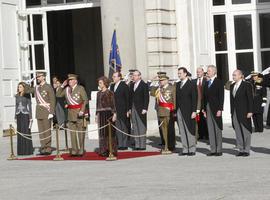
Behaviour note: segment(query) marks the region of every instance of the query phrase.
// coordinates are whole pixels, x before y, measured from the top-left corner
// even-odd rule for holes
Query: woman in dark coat
[[[21,133],[26,135],[27,139],[18,134],[17,135],[17,154],[20,155],[32,155],[33,153],[33,146],[31,138],[31,135],[30,128],[31,130],[30,123],[32,123],[32,116],[31,101],[31,97],[29,94],[25,94],[25,83],[21,82],[20,82],[17,89],[17,93],[15,97],[16,101],[15,110],[15,119],[17,122],[17,131]]]
[[[99,128],[108,124],[108,120],[110,120],[113,122],[117,121],[116,120],[116,111],[114,99],[114,94],[108,89],[109,85],[109,80],[108,78],[103,76],[98,79],[98,83],[100,90],[97,94],[96,118],[97,123]],[[108,127],[99,130],[99,154],[104,157],[108,157],[109,155],[109,127],[107,126]],[[114,156],[118,155],[117,154],[117,143],[115,131],[112,127],[112,147]]]

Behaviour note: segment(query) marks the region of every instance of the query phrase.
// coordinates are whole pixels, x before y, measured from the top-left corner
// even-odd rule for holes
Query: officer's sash
[[[80,104],[73,99],[71,95],[71,89],[72,88],[68,87],[66,89],[66,96],[69,103],[68,108],[73,109],[77,109],[81,108],[82,104]]]
[[[50,104],[45,101],[40,93],[38,89],[39,86],[36,86],[36,96],[38,100],[39,105],[45,107],[50,113]]]
[[[174,104],[166,101],[166,100],[163,96],[160,90],[160,88],[159,88],[156,93],[156,97],[158,100],[159,106],[170,110],[172,112],[174,109]]]

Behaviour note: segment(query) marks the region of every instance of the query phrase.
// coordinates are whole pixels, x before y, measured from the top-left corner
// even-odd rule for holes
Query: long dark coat
[[[129,88],[126,84],[125,82],[121,81],[118,86],[115,92],[114,90],[115,84],[113,84],[110,86],[110,90],[114,93],[115,102],[117,117],[119,119],[126,120],[127,116],[127,113],[129,109],[129,100],[130,102],[129,94]]]
[[[178,82],[176,85],[176,111],[179,107],[180,109],[182,114],[185,122],[188,128],[189,132],[193,135],[195,135],[195,131],[196,123],[195,119],[191,119],[192,112],[196,112],[197,108],[197,92],[196,85],[191,81],[189,80],[188,79],[182,88],[183,89],[180,88],[181,82]]]
[[[131,83],[130,88],[130,110],[134,104],[136,110],[144,124],[146,125],[147,116],[145,113],[143,116],[142,111],[143,109],[148,111],[149,99],[149,88],[147,84],[142,80],[141,80],[138,86],[134,92],[134,88],[135,82]]]
[[[251,132],[252,132],[252,129],[251,118],[247,118],[247,113],[252,113],[253,111],[253,101],[252,86],[249,82],[243,81],[242,81],[238,89],[237,90],[235,97],[233,96],[233,92],[235,84],[234,82],[230,87],[230,97],[231,111],[231,115],[232,117],[235,111],[239,122],[240,123],[247,129]]]
[[[203,108],[206,112],[206,108],[207,104],[209,104],[211,112],[214,117],[214,119],[220,129],[223,130],[223,128],[222,115],[221,117],[217,117],[216,114],[218,110],[223,111],[224,99],[224,89],[223,82],[217,78],[216,77],[210,87],[208,87],[208,82],[206,83],[204,87],[203,100]]]

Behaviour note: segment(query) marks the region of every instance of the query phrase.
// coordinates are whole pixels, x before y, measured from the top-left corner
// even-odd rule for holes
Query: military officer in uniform
[[[252,120],[253,118],[253,123],[255,127],[255,132],[263,132],[264,127],[263,126],[263,119],[264,107],[266,106],[267,100],[267,92],[266,88],[263,83],[263,75],[259,73],[255,72],[253,72],[251,73],[252,79],[248,80],[252,83],[253,89],[254,100],[253,113]]]
[[[38,85],[35,87],[29,87],[27,92],[29,93],[33,93],[35,96],[37,104],[36,105],[36,116],[38,127],[38,131],[43,134],[40,134],[40,141],[41,145],[40,150],[39,149],[41,155],[50,155],[52,151],[51,144],[51,129],[50,131],[51,125],[51,121],[53,118],[55,111],[55,96],[54,91],[51,85],[46,82],[46,73],[44,72],[36,72],[36,77]]]
[[[84,87],[78,84],[78,76],[74,74],[69,74],[67,79],[59,88],[56,93],[57,98],[58,97],[64,97],[66,98],[68,113],[68,126],[71,131],[71,144],[70,155],[73,156],[83,156],[85,152],[84,147],[85,134],[86,133],[80,132],[84,130],[83,126],[84,120],[85,109],[88,102],[88,98],[85,90]]]
[[[169,77],[164,74],[160,74],[159,77],[159,85],[158,87],[154,86],[150,86],[150,95],[156,97],[157,113],[160,122],[162,123],[161,126],[162,131],[165,144],[165,148],[162,151],[163,154],[168,154],[173,153],[171,152],[175,150],[175,136],[174,121],[175,99],[175,88],[173,85],[169,84]]]

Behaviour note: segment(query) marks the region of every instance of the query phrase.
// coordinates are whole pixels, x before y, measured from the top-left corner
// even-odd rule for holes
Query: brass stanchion
[[[109,121],[109,127],[108,125],[109,131],[109,155],[106,159],[106,161],[114,161],[118,159],[113,155],[112,144],[112,130],[111,121]]]
[[[165,145],[164,149],[161,150],[161,154],[164,155],[168,155],[173,153],[168,149],[168,128],[167,119],[164,118],[163,121],[162,127],[163,127],[162,131],[164,139]]]
[[[10,145],[11,151],[10,156],[6,159],[9,160],[16,160],[17,158],[14,153],[13,144],[13,136],[14,130],[11,124],[10,125],[9,131],[10,141]]]
[[[56,157],[52,160],[57,161],[63,161],[64,160],[63,156],[62,158],[60,153],[59,146],[59,127],[57,123],[56,125],[56,148],[57,152]]]

